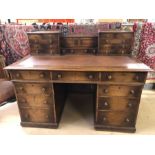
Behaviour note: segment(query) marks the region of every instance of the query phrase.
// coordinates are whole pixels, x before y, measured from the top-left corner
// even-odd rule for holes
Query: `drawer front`
[[[65,37],[67,38],[63,37],[65,38],[61,38],[61,47],[64,48],[80,48],[82,49],[83,47],[88,48],[97,48],[97,37]]]
[[[97,112],[97,117],[96,122],[99,124],[109,126],[117,126],[126,127],[135,126],[136,116],[137,116],[135,112],[127,112],[129,111],[117,112],[118,111],[113,112],[105,111],[106,112],[100,111]]]
[[[53,88],[52,84],[44,84],[38,83],[40,84],[32,83],[18,83],[14,82],[17,95],[18,94],[40,94],[48,96],[52,96],[50,95],[53,94]]]
[[[12,79],[15,80],[50,80],[50,72],[44,71],[12,71],[11,74]]]
[[[59,34],[30,34],[28,35],[29,39],[30,48],[32,53],[45,54],[49,53],[52,54],[58,53],[59,45]]]
[[[67,81],[91,81],[89,82],[94,81],[98,81],[99,79],[99,73],[95,72],[67,72],[69,71],[61,72],[63,71],[58,72],[60,71],[56,72],[58,71],[52,73],[53,78],[52,76],[53,81],[54,80],[62,81],[60,80]]]
[[[45,107],[45,108],[49,107],[53,107],[53,95],[51,94],[50,96],[42,95],[43,94],[35,95],[27,95],[21,94],[17,96],[18,103],[20,107]]]
[[[79,49],[71,48],[69,49],[61,48],[61,53],[64,54],[81,54],[79,55],[85,54],[83,55],[88,54],[96,54],[97,52],[97,48],[88,49],[88,48]]]
[[[139,97],[141,94],[142,90],[142,86],[132,86],[116,85],[99,85],[98,88],[98,95],[101,96],[120,96],[135,97]]]
[[[31,108],[20,108],[21,121],[22,120],[24,122],[28,122],[43,123],[47,123],[54,122],[54,114],[53,109],[47,109]]]
[[[106,33],[103,32],[99,34],[99,52],[106,55],[127,55],[131,54],[131,52],[133,48],[133,43],[134,39],[133,32],[131,33],[132,32],[127,32],[121,33],[123,32],[113,33],[114,32]]]
[[[101,73],[101,81],[108,82],[119,82],[124,83],[128,82],[126,83],[131,82],[137,82],[144,83],[146,79],[147,73],[141,72],[143,73],[129,72],[105,72]]]
[[[106,39],[108,38],[113,39],[120,39],[124,40],[133,38],[134,37],[134,33],[132,32],[123,32],[125,33],[120,32],[116,33],[117,32],[112,32],[106,33],[108,32],[103,33],[105,32],[100,32],[99,35],[99,37]]]
[[[117,111],[130,110],[137,110],[139,103],[139,99],[130,99],[122,97],[99,97],[98,100],[97,107],[98,105],[98,110],[115,110],[113,111],[117,110],[115,111],[119,110]]]

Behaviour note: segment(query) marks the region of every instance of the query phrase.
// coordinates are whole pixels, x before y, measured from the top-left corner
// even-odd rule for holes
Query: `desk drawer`
[[[21,121],[22,120],[24,122],[30,122],[41,123],[45,123],[54,122],[54,114],[53,109],[48,108],[48,109],[31,108],[30,108],[20,108]]]
[[[112,110],[116,111],[119,110],[117,111],[130,110],[136,110],[138,107],[139,103],[139,99],[130,99],[123,97],[99,97],[98,100],[98,110]]]
[[[53,72],[52,75],[53,77],[52,78],[53,80],[62,81],[98,81],[99,79],[99,73],[95,72],[76,72],[60,71],[55,71],[57,72]]]
[[[123,111],[119,112],[115,111],[114,112],[106,111],[102,112],[104,111],[98,111],[97,114],[97,120],[96,120],[98,124],[109,126],[117,126],[128,127],[133,126],[135,125],[136,117],[136,113],[134,112]]]
[[[134,86],[118,85],[99,85],[98,88],[98,95],[101,96],[120,96],[135,97],[139,97],[141,94],[143,86]]]
[[[29,95],[29,94],[27,95],[21,94],[17,96],[19,106],[22,107],[45,107],[43,108],[52,107],[53,105],[53,96],[52,94],[49,96],[38,94],[40,95]]]
[[[12,79],[15,80],[50,80],[50,72],[46,71],[12,71],[11,74]]]
[[[119,82],[124,83],[135,82],[144,83],[146,79],[146,76],[147,74],[143,72],[139,73],[133,72],[102,72],[101,75],[101,81],[110,82]]]
[[[53,94],[53,88],[52,84],[47,83],[47,84],[42,83],[44,84],[39,83],[35,84],[37,83],[18,83],[14,82],[16,90],[16,93],[19,94],[40,94],[48,96],[52,96],[50,95]]]

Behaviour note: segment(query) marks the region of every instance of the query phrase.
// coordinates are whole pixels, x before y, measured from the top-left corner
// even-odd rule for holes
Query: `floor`
[[[20,124],[20,119],[18,110],[16,102],[10,103],[8,103],[0,107],[0,133],[9,135],[64,135],[97,135],[128,135],[129,133],[114,132],[104,131],[95,131],[93,125],[93,108],[92,104],[82,102],[79,98],[76,97],[76,95],[71,95],[67,101],[64,110],[60,124],[58,129],[33,128],[25,127],[21,127]],[[155,91],[149,90],[143,90],[141,101],[141,102],[138,115],[136,129],[138,130],[134,134],[138,135],[145,134],[155,134]],[[85,96],[87,98],[91,96]],[[89,104],[90,106],[87,105]]]

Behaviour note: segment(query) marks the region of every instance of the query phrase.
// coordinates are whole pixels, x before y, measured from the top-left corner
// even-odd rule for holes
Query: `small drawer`
[[[141,72],[142,73],[130,72],[105,72],[101,73],[101,81],[108,82],[116,82],[127,83],[136,82],[140,83],[144,83],[146,79],[147,73]]]
[[[104,111],[98,111],[97,114],[96,122],[99,124],[109,126],[117,126],[126,127],[135,126],[135,123],[137,115],[135,112],[123,111],[119,112],[115,111],[114,112],[106,111],[102,112]]]
[[[118,85],[99,85],[98,88],[98,95],[101,96],[120,96],[135,97],[139,97],[141,94],[143,86],[134,86]]]
[[[21,121],[22,120],[24,122],[28,122],[43,123],[47,123],[54,122],[54,113],[53,109],[48,108],[48,109],[31,108],[30,108],[20,108]]]
[[[98,110],[115,110],[113,111],[117,110],[115,111],[119,110],[117,111],[130,110],[137,110],[139,103],[139,99],[130,99],[122,97],[99,97],[98,100],[97,107],[98,105]]]
[[[19,94],[21,95],[17,95],[18,105],[21,107],[43,107],[47,108],[48,107],[52,107],[53,105],[53,96],[52,94],[49,96],[38,94],[40,95],[29,95]]]
[[[63,71],[65,72],[59,71],[61,72],[57,71],[55,72],[53,72],[52,75],[53,76],[52,79],[55,80],[62,81],[60,80],[67,81],[80,81],[78,82],[83,81],[98,81],[99,79],[99,73],[95,72],[73,72]]]
[[[50,72],[46,71],[12,71],[11,74],[12,79],[15,80],[50,80]]]
[[[46,84],[36,83],[38,84],[34,83],[20,83],[14,82],[15,87],[17,95],[18,94],[41,94],[47,96],[51,96],[51,93],[53,96],[53,88],[52,84]]]

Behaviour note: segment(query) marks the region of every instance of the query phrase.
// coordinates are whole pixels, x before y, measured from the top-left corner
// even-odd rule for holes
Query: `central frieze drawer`
[[[122,112],[118,111],[120,112],[114,111],[115,112],[106,111],[102,112],[104,111],[98,111],[97,114],[97,123],[102,125],[113,126],[120,126],[124,127],[122,126],[127,127],[134,126],[135,124],[136,118],[136,114],[135,112],[121,111]]]
[[[139,103],[139,99],[129,99],[126,97],[99,97],[98,100],[97,107],[98,105],[98,110],[116,110],[120,111],[125,110],[134,110],[138,108]]]
[[[47,71],[12,71],[11,74],[12,79],[15,80],[50,80],[50,73]]]
[[[142,86],[134,86],[118,85],[99,85],[98,88],[98,95],[101,96],[120,96],[135,97],[139,97],[141,94],[142,90]]]
[[[53,94],[52,84],[46,84],[42,83],[44,84],[38,83],[40,84],[32,83],[18,83],[14,82],[16,90],[16,93],[19,94],[40,94],[44,95],[49,96],[52,94]]]
[[[56,71],[52,73],[52,79],[55,80],[62,81],[60,80],[67,81],[98,81],[99,79],[99,73],[95,72],[77,72],[61,71]]]
[[[41,94],[37,95],[39,94],[35,95],[29,95],[29,94],[25,96],[24,94],[19,94],[17,97],[18,103],[20,107],[43,107],[47,108],[48,107],[52,107],[54,105],[53,101],[53,97],[52,93],[50,96],[43,95]]]
[[[45,109],[33,108],[20,108],[20,110],[21,118],[22,122],[28,122],[43,123],[47,123],[54,122],[54,113],[52,108]]]
[[[123,83],[136,82],[144,83],[146,79],[147,74],[142,72],[141,73],[131,72],[104,72],[102,73],[101,74],[101,81],[110,82],[119,82]]]

